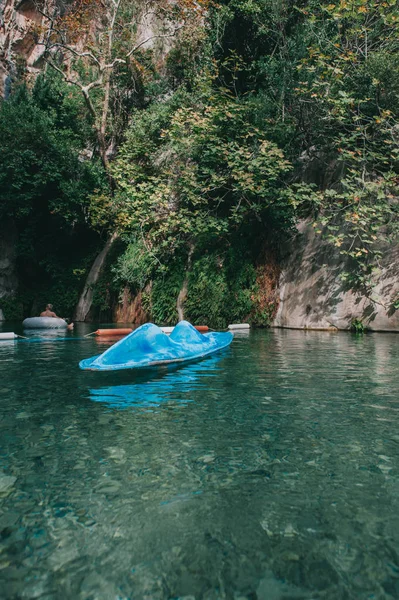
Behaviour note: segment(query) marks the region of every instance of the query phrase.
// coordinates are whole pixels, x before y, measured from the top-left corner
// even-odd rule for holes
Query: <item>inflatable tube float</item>
[[[46,317],[32,317],[24,320],[22,324],[24,329],[50,329],[67,328],[68,325],[66,321],[60,318]]]
[[[4,340],[17,339],[19,336],[13,332],[1,332],[0,335],[0,340]]]
[[[152,366],[175,364],[202,358],[219,351],[230,345],[234,337],[231,332],[222,332],[201,334],[188,321],[180,321],[169,336],[158,327],[151,323],[143,325],[124,338],[117,342],[101,354],[81,361],[78,366],[83,370],[108,371],[142,368]]]

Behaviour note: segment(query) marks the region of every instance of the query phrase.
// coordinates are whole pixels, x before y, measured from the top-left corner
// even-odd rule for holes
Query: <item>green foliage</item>
[[[320,200],[311,185],[293,182],[291,165],[280,148],[253,121],[253,101],[234,97],[227,89],[215,89],[215,77],[204,70],[197,78],[196,93],[181,89],[165,102],[153,104],[147,111],[135,112],[131,129],[111,169],[117,188],[113,197],[93,195],[91,212],[92,222],[98,226],[108,219],[125,236],[132,240],[115,267],[116,279],[129,284],[133,290],[142,290],[149,281],[153,282],[151,298],[146,300],[156,321],[173,323],[176,319],[176,301],[184,276],[185,264],[190,248],[194,251],[192,269],[188,272],[189,286],[185,309],[187,317],[197,322],[202,320],[218,327],[250,316],[261,324],[269,324],[274,306],[255,310],[257,291],[253,262],[257,241],[271,236],[274,241],[281,240],[292,229],[298,214]],[[247,237],[247,254],[255,250],[254,256],[247,258],[237,252],[237,241],[244,231],[251,232]],[[239,68],[240,60],[231,58],[231,69]]]
[[[204,248],[215,242],[229,239],[242,227],[262,225],[266,231],[272,222],[274,231],[284,232],[291,228],[295,220],[296,208],[304,202],[312,201],[314,194],[310,186],[290,183],[291,166],[278,146],[267,138],[261,130],[252,124],[250,111],[245,102],[240,102],[225,91],[212,89],[212,79],[205,74],[198,78],[197,92],[190,95],[183,93],[169,102],[153,106],[147,113],[137,116],[113,167],[113,176],[118,187],[114,200],[114,224],[121,229],[143,237],[148,248],[163,263],[179,253],[187,253],[189,247]],[[108,206],[103,214],[110,213]]]
[[[251,316],[254,310],[257,287],[256,278],[256,271],[249,258],[236,250],[225,251],[214,249],[202,256],[198,255],[194,256],[192,269],[187,273],[185,263],[182,256],[169,265],[167,269],[159,267],[148,254],[142,254],[142,248],[135,244],[130,244],[113,269],[120,285],[128,284],[134,292],[143,291],[151,280],[150,291],[144,292],[143,304],[153,321],[160,324],[174,324],[177,319],[177,298],[182,286],[184,278],[188,275],[188,292],[184,306],[185,318],[196,323],[204,323],[216,328],[225,327],[232,321],[253,320]]]
[[[343,256],[346,266],[342,276],[350,287],[369,287],[373,271],[378,268],[383,240],[394,242],[398,236],[398,183],[399,71],[397,57],[399,46],[399,14],[397,2],[368,2],[364,0],[350,0],[328,3],[312,0],[298,4],[287,0],[277,3],[270,0],[227,0],[213,14],[216,54],[221,65],[221,74],[227,86],[240,95],[250,90],[255,92],[248,101],[252,104],[254,123],[262,123],[270,138],[279,145],[295,167],[296,178],[317,183],[321,192],[316,202],[299,206],[301,216],[318,213],[314,226]],[[241,58],[241,67],[233,76],[227,65],[234,52]]]
[[[181,87],[169,98],[133,115],[133,123],[112,169],[117,188],[114,199],[104,198],[103,218],[112,217],[112,225],[139,240],[117,264],[121,277],[142,290],[144,281],[157,280],[157,269],[166,283],[171,274],[171,265],[194,249],[186,311],[196,320],[207,314],[218,325],[226,320],[219,307],[231,297],[224,270],[214,270],[212,259],[203,253],[217,245],[221,257],[242,229],[262,230],[261,238],[277,247],[299,218],[313,215],[315,228],[346,258],[346,269],[340,275],[350,287],[368,287],[381,255],[380,238],[395,240],[398,230],[398,190],[396,141],[399,74],[391,55],[397,41],[395,34],[395,7],[368,6],[363,0],[353,0],[334,6],[311,1],[300,7],[289,1],[255,0],[247,2],[229,1],[211,9],[209,37],[216,61],[198,61],[197,73],[187,89]],[[252,288],[242,284],[241,290],[251,290],[252,300],[247,303],[236,295],[240,316],[251,312],[251,319],[261,324],[269,324],[277,307],[273,297],[265,301],[262,283]],[[184,84],[189,78],[185,69],[178,75],[178,64],[191,50],[183,45],[169,56],[177,69],[174,76]],[[160,310],[159,315],[173,314],[177,288],[174,284],[170,310]],[[93,204],[98,207],[102,198],[93,195]],[[319,185],[318,193],[308,182],[312,180]],[[201,42],[205,57],[210,47]],[[311,175],[327,169],[330,175]]]
[[[323,211],[318,221],[314,223],[317,232],[322,232],[327,240],[340,250],[340,254],[348,259],[346,263],[346,269],[340,277],[352,287],[361,287],[366,288],[371,285],[372,275],[377,268],[382,257],[382,237],[387,241],[396,241],[399,230],[399,204],[396,198],[399,192],[397,177],[394,173],[388,173],[369,181],[363,181],[358,172],[341,179],[341,186],[339,190],[330,189],[325,191],[324,196]],[[324,229],[317,229],[318,225]]]
[[[174,90],[183,84],[186,88],[191,89],[195,83],[196,77],[201,68],[207,61],[209,57],[209,46],[206,39],[207,33],[205,28],[191,25],[187,27],[187,24],[178,40],[168,53],[166,59],[166,72],[167,76],[166,81]]]
[[[399,48],[398,9],[396,3],[369,3],[362,0],[347,0],[337,4],[320,4],[311,17],[312,33],[307,55],[298,64],[302,79],[297,89],[298,101],[302,101],[306,107],[303,115],[314,144],[314,151],[336,166],[334,178],[324,191],[320,205],[321,213],[315,226],[347,259],[347,269],[342,275],[351,286],[368,287],[381,255],[381,240],[396,241],[399,231],[399,184],[398,175],[399,157],[397,133],[399,125],[398,101],[399,77],[398,63],[392,58]]]
[[[252,294],[251,298],[253,305],[253,309],[250,317],[248,320],[255,325],[259,327],[270,327],[272,323],[274,317],[278,306],[276,302],[270,302],[265,305],[262,301],[263,291],[258,284]]]
[[[0,308],[3,312],[4,317],[6,321],[21,321],[23,317],[23,305],[20,299],[16,297],[4,297],[0,299]]]
[[[185,312],[188,319],[195,323],[208,325],[215,328],[223,328],[233,322],[241,322],[248,319],[253,308],[253,302],[252,297],[255,286],[256,273],[255,269],[248,259],[236,252],[231,251],[221,256],[215,252],[204,256],[194,261],[193,269],[189,272],[188,284],[188,294],[185,306]]]
[[[18,298],[22,304],[24,316],[37,316],[49,301],[53,304],[55,312],[61,316],[67,318],[72,318],[83,285],[89,269],[98,251],[96,240],[92,240],[90,245],[83,239],[75,238],[76,245],[73,249],[62,246],[54,246],[52,254],[46,254],[44,259],[36,263],[37,253],[29,259],[25,258],[18,261],[19,267],[18,269],[21,283],[18,292]]]
[[[121,29],[115,29],[110,47],[106,43],[111,30],[85,49],[93,55],[69,57],[78,83],[90,86],[91,113],[76,88],[67,86],[58,78],[40,77],[31,93],[23,87],[0,106],[0,215],[16,220],[20,233],[18,253],[20,269],[30,288],[51,290],[69,311],[87,269],[101,236],[117,230],[124,241],[95,288],[95,310],[106,311],[123,285],[144,293],[143,300],[157,322],[172,323],[176,320],[176,299],[186,275],[190,283],[185,308],[189,318],[218,326],[247,318],[259,324],[269,324],[277,307],[273,290],[258,270],[260,249],[266,243],[277,255],[300,218],[312,218],[315,229],[343,259],[341,278],[351,287],[369,288],[387,243],[396,241],[399,229],[399,137],[399,13],[397,3],[351,0],[329,3],[318,0],[221,0],[208,7],[207,16],[200,9],[203,3],[153,4],[157,15],[194,10],[166,57],[160,57],[156,45],[150,49],[141,47],[126,60],[138,16],[136,3],[120,4]],[[90,22],[67,11],[61,22],[67,40]],[[110,62],[109,78],[104,75],[103,56]],[[69,299],[62,296],[65,284],[74,290]],[[97,153],[108,171],[107,180],[96,158]],[[69,281],[71,271],[81,275]]]
[[[177,316],[176,301],[184,279],[184,265],[178,262],[171,266],[166,276],[155,277],[152,285],[150,294],[145,305],[145,307],[151,315],[154,322],[161,325],[174,325],[177,320]]]
[[[10,217],[19,220],[41,213],[46,217],[53,215],[59,216],[59,226],[66,227],[79,221],[83,222],[87,195],[95,187],[101,185],[101,171],[96,162],[81,160],[80,154],[84,149],[82,135],[76,120],[78,115],[78,100],[72,101],[68,89],[64,84],[62,96],[60,89],[60,83],[56,80],[53,88],[49,82],[44,83],[40,77],[32,93],[22,86],[6,101],[0,101],[0,217]]]
[[[123,284],[128,284],[133,291],[141,291],[158,271],[158,276],[162,269],[159,268],[159,263],[144,244],[142,240],[133,240],[128,245],[124,252],[118,258],[115,265],[112,268],[115,282],[119,282]]]
[[[0,218],[10,218],[18,231],[17,256],[17,266],[25,315],[39,311],[48,301],[55,305],[57,312],[71,316],[76,304],[83,279],[99,243],[99,238],[87,226],[88,195],[96,188],[101,188],[105,185],[102,169],[98,162],[87,157],[92,140],[91,125],[84,120],[85,113],[81,98],[57,78],[39,77],[32,91],[21,85],[7,100],[0,101]]]
[[[360,334],[364,333],[367,329],[362,320],[356,318],[351,321],[351,323],[350,330],[355,333]]]
[[[130,282],[120,276],[118,265],[123,263],[123,252],[127,245],[122,241],[118,239],[113,245],[108,255],[99,277],[93,289],[93,298],[91,312],[91,317],[95,320],[104,320],[109,321],[113,319],[112,311],[118,300],[121,289],[121,283],[123,287]],[[128,251],[126,256],[130,257]]]

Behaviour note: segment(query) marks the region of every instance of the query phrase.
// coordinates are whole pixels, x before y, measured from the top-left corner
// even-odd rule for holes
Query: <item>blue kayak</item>
[[[212,354],[229,346],[234,336],[231,332],[223,332],[200,334],[188,321],[180,321],[168,337],[160,328],[151,323],[143,325],[99,355],[83,360],[79,363],[80,369],[87,370],[105,371],[140,368],[159,365],[165,365],[198,359]]]

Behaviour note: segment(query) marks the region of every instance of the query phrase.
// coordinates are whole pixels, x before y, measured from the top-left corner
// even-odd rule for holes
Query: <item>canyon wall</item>
[[[45,47],[39,43],[46,20],[42,13],[51,10],[52,2],[45,0],[37,2],[33,0],[5,0],[1,8],[0,31],[0,95],[7,97],[11,89],[11,83],[13,79],[23,76],[28,79],[37,76],[44,66],[41,60]]]
[[[369,329],[375,331],[399,331],[399,310],[395,310],[394,304],[399,300],[399,245],[386,245],[382,248],[383,255],[379,269],[374,275],[372,288],[367,293],[348,290],[340,276],[345,270],[345,263],[339,253],[317,236],[308,222],[303,222],[298,229],[298,234],[289,251],[289,257],[283,267],[279,282],[279,307],[273,323],[274,327],[309,329],[334,329],[345,330],[349,329],[353,320],[358,319]]]
[[[13,80],[34,80],[37,75],[47,67],[44,58],[45,49],[43,43],[50,22],[44,15],[50,15],[62,13],[71,0],[15,0],[3,0],[0,10],[0,96],[7,97],[11,90]],[[148,10],[146,0],[137,0],[137,5],[142,12],[141,18],[137,25],[135,44],[142,44],[143,49],[153,49],[156,59],[163,59],[174,45],[174,38],[163,35],[168,29],[173,29],[173,24],[165,22],[158,18],[152,10]],[[95,35],[98,27],[98,15],[93,17],[90,35]],[[80,49],[82,39],[76,42],[76,50]]]

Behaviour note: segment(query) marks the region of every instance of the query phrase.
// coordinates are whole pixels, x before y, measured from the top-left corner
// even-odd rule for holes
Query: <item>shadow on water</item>
[[[223,356],[229,353],[229,350],[201,361],[159,368],[154,367],[140,370],[136,372],[132,371],[107,374],[109,379],[119,382],[119,385],[111,385],[89,388],[89,400],[103,403],[113,408],[125,409],[130,407],[141,408],[153,408],[168,402],[176,402],[180,404],[185,404],[192,401],[191,393],[195,390],[206,389],[210,377],[216,377],[220,369],[219,364]],[[121,377],[131,382],[127,384],[120,384]],[[131,383],[133,377],[135,382]]]

